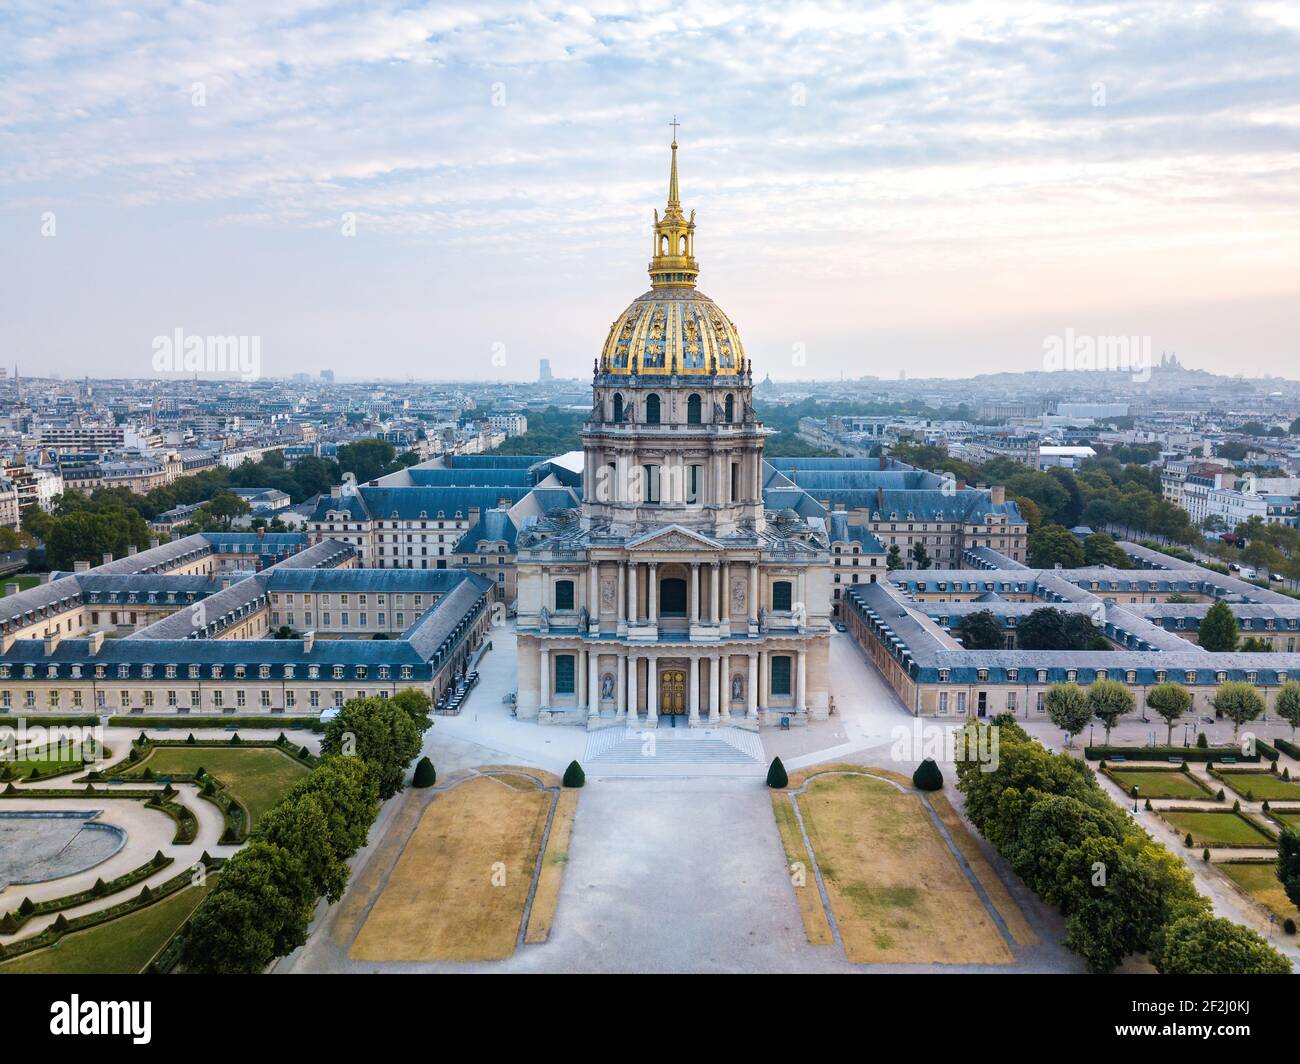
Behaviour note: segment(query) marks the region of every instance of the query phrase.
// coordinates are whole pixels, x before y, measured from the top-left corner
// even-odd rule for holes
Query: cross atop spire
[[[677,120],[675,114],[670,124],[673,130],[673,142],[675,145],[676,139],[676,131],[680,124]]]
[[[698,270],[694,254],[694,211],[689,219],[684,214],[681,207],[678,176],[676,131],[680,124],[674,114],[672,122],[671,162],[667,206],[662,217],[656,212],[650,272],[653,286],[693,287]]]
[[[673,128],[673,139],[671,145],[671,157],[670,180],[668,195],[668,213],[680,213],[680,198],[678,180],[676,130],[679,124],[674,114],[673,120],[670,124]]]

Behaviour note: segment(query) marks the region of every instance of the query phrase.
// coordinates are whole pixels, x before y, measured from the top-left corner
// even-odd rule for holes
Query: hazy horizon
[[[0,12],[6,75],[0,79],[0,275],[7,327],[0,363],[29,375],[149,377],[152,340],[170,333],[258,336],[267,376],[332,369],[340,378],[531,381],[544,357],[557,377],[587,377],[613,318],[647,286],[650,222],[665,200],[671,116],[678,115],[683,207],[697,211],[700,285],[736,322],[759,379],[823,381],[864,376],[949,379],[1042,369],[1045,338],[1064,333],[1141,337],[1188,368],[1251,377],[1297,373],[1300,340],[1300,9],[1285,3],[891,3],[876,5],[599,3],[587,11],[562,3],[336,5],[320,0],[213,8],[157,2],[81,4],[19,0]]]

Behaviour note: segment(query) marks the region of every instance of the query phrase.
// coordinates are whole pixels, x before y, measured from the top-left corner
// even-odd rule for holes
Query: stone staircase
[[[633,728],[612,728],[590,733],[583,764],[589,774],[599,776],[764,776],[766,771],[766,761],[760,737],[756,732],[727,726],[703,728],[661,727],[653,729]]]

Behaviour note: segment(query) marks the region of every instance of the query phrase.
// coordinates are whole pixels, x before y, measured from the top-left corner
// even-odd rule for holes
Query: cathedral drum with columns
[[[827,716],[831,575],[826,529],[789,510],[765,513],[763,502],[763,429],[752,408],[752,371],[734,324],[713,301],[696,289],[695,220],[681,209],[674,139],[666,210],[655,218],[649,289],[615,319],[594,370],[592,413],[583,430],[584,469],[581,509],[548,513],[521,531],[518,543],[518,716],[550,723],[649,726],[800,724]]]

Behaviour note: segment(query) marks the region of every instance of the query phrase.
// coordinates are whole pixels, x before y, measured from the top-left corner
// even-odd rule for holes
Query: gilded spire
[[[662,218],[655,212],[654,241],[649,271],[653,287],[693,287],[699,270],[694,255],[694,211],[689,220],[682,213],[678,178],[676,129],[678,124],[674,115],[672,125],[674,132],[671,148],[670,176],[667,205]]]

